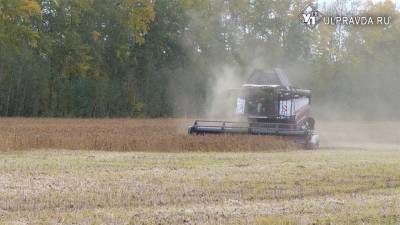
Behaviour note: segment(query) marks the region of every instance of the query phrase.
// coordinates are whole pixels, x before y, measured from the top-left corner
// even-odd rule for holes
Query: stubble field
[[[145,120],[24,119],[0,119],[0,224],[396,224],[400,223],[400,133],[397,127],[400,123],[386,122],[321,122],[317,128],[322,140],[322,149],[314,151],[303,150],[279,140],[263,137],[221,136],[185,136],[185,130],[190,121],[169,119]]]

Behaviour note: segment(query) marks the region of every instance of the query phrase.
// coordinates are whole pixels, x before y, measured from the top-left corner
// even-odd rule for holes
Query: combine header
[[[299,89],[291,86],[289,81],[281,69],[276,69],[272,72],[256,71],[251,75],[246,84],[242,85],[242,89],[236,90],[236,107],[235,114],[240,118],[239,122],[229,121],[220,121],[196,120],[192,126],[188,129],[188,134],[221,134],[225,133],[259,135],[272,135],[289,137],[298,143],[302,144],[308,149],[315,149],[319,147],[319,136],[314,133],[315,120],[309,116],[310,112],[311,94],[311,90]]]

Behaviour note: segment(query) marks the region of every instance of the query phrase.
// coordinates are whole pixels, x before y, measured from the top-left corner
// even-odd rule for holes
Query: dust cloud
[[[237,71],[236,71],[231,67],[226,66],[219,69],[213,69],[214,78],[212,82],[209,86],[211,87],[207,99],[206,107],[207,109],[206,118],[210,119],[235,120],[239,119],[234,115],[235,107],[235,103],[237,92],[243,83],[243,79],[239,76]]]
[[[400,92],[400,65],[397,58],[387,56],[388,48],[379,48],[373,45],[369,46],[373,52],[368,52],[355,49],[358,36],[368,38],[369,32],[377,32],[370,27],[371,31],[353,29],[349,28],[344,32],[339,29],[333,30],[329,38],[332,49],[337,49],[338,53],[333,51],[322,52],[319,59],[304,56],[294,60],[289,57],[294,54],[289,51],[284,54],[276,50],[276,46],[267,45],[261,47],[258,40],[244,41],[232,59],[225,59],[216,53],[212,53],[213,61],[202,64],[203,70],[199,72],[198,76],[206,76],[206,85],[203,90],[203,96],[179,92],[179,98],[187,105],[180,107],[185,109],[184,118],[203,118],[221,120],[233,120],[237,119],[234,114],[235,101],[233,89],[239,89],[244,82],[253,71],[257,69],[271,70],[275,68],[282,68],[286,73],[293,86],[312,90],[312,105],[311,116],[316,119],[316,132],[320,135],[322,148],[365,148],[369,146],[379,146],[383,148],[400,148],[400,106],[399,102]],[[201,17],[194,12],[191,16],[192,22],[196,27],[202,24]],[[377,42],[376,46],[393,43],[395,35],[388,33],[386,37],[389,41]],[[316,38],[317,43],[308,42],[303,44],[315,46],[324,40]],[[202,109],[193,114],[191,110],[194,106],[193,102]],[[189,38],[189,43],[196,42],[197,38],[193,32]],[[318,32],[310,32],[309,36],[318,35]],[[239,41],[242,37],[238,36],[233,38]],[[333,46],[336,40],[339,46]],[[362,43],[357,47],[362,49]],[[191,83],[189,78],[186,83]]]

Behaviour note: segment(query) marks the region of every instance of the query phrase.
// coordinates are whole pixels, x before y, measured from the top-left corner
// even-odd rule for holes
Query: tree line
[[[365,118],[372,118],[376,116],[395,117],[400,111],[398,100],[400,92],[400,24],[396,19],[400,14],[392,0],[376,3],[351,0],[337,0],[330,4],[319,5],[318,8],[335,13],[386,15],[393,17],[392,24],[385,26],[336,26],[320,25],[314,29],[308,28],[298,20],[301,11],[310,1],[292,0],[129,0],[0,0],[0,116],[106,117],[146,117],[201,116],[207,111],[207,100],[211,94],[211,87],[227,68],[240,77],[246,77],[255,69],[283,68],[294,82],[303,87],[313,89],[313,100],[317,112],[329,116],[341,112],[341,116],[353,114]]]

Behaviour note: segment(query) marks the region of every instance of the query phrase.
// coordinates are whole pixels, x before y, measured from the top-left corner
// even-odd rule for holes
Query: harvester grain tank
[[[258,70],[253,73],[242,87],[236,91],[236,102],[235,113],[238,119],[237,121],[203,120],[196,120],[192,126],[188,129],[188,134],[222,134],[226,133],[254,135],[267,135],[291,137],[297,142],[302,144],[309,149],[314,149],[319,147],[319,136],[314,133],[315,121],[310,115],[311,101],[311,90],[301,89],[292,86],[284,72],[280,69],[276,69],[268,72],[262,70]]]

